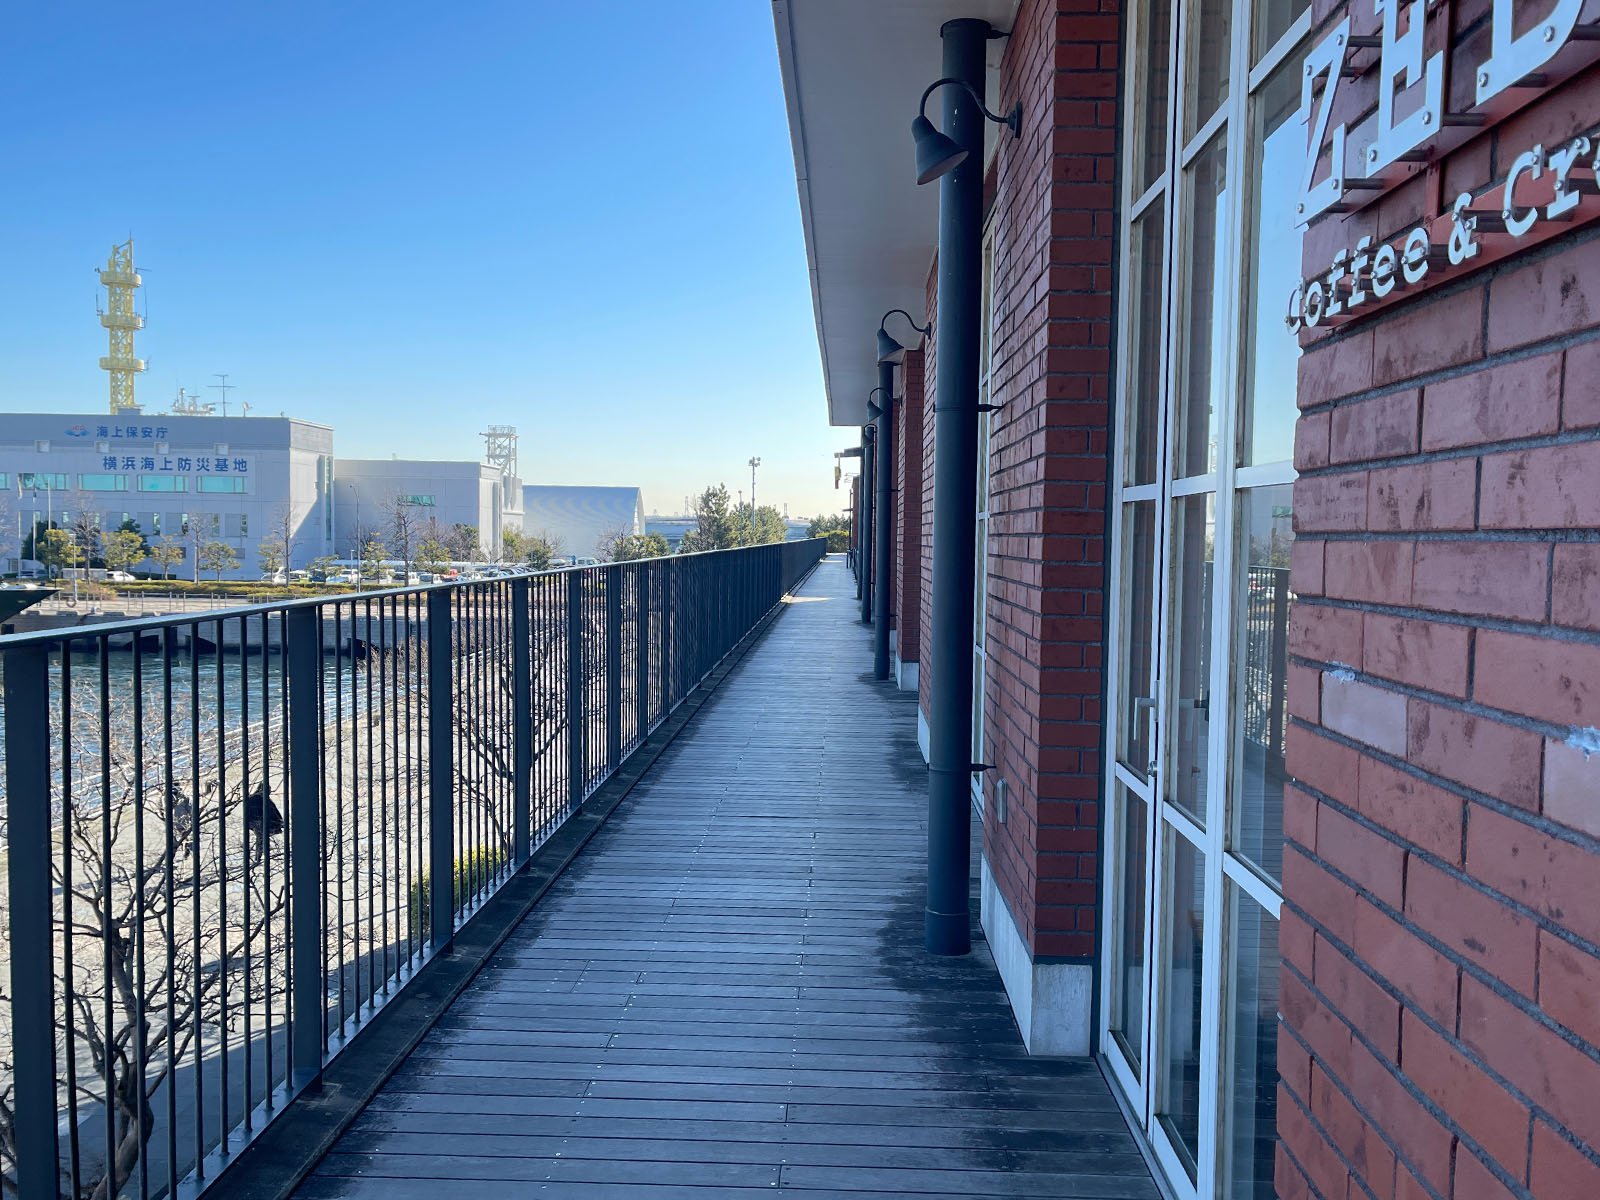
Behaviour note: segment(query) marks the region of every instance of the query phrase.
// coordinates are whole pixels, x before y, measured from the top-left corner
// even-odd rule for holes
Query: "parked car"
[[[283,585],[288,582],[288,578],[281,570],[280,572],[263,574],[260,578],[259,582],[279,585]]]
[[[106,572],[105,581],[112,583],[129,583],[136,582],[136,576],[128,572],[119,570],[111,570]]]

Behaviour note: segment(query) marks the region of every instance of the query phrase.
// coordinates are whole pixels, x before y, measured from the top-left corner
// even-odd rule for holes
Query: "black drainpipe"
[[[862,514],[862,538],[860,544],[861,563],[860,580],[860,621],[864,624],[870,623],[872,616],[873,591],[876,581],[873,575],[873,538],[876,522],[873,512],[874,476],[873,428],[870,424],[862,426],[861,480],[862,484],[860,510]]]
[[[966,159],[940,178],[935,425],[935,462],[930,649],[931,666],[929,848],[924,948],[936,955],[960,955],[970,952],[970,800],[976,495],[984,115],[964,87],[942,87],[943,132],[968,152]],[[978,96],[984,95],[986,46],[992,27],[982,19],[956,19],[942,25],[943,76],[968,82]]]
[[[876,492],[874,523],[875,543],[874,578],[877,584],[874,594],[873,618],[875,627],[874,648],[874,671],[876,680],[887,680],[890,674],[889,607],[892,575],[891,548],[895,522],[892,510],[892,441],[894,364],[881,362],[878,366],[879,386],[877,397],[881,412],[876,423],[876,449],[874,473]]]

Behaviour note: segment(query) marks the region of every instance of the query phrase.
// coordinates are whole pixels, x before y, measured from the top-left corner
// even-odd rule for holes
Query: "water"
[[[237,782],[246,751],[257,775],[265,758],[276,775],[283,760],[284,664],[283,656],[175,652],[171,663],[170,694],[163,656],[159,651],[112,650],[105,657],[73,651],[64,670],[60,652],[51,654],[50,681],[52,801],[58,812],[61,799],[63,687],[70,680],[68,732],[71,748],[73,794],[78,803],[95,805],[104,778],[103,734],[110,734],[112,786],[132,774],[135,758],[140,758],[148,787],[163,776],[170,738],[174,779],[191,778],[197,751],[201,778],[211,778],[221,762]],[[368,664],[345,655],[323,658],[324,724],[367,711]],[[6,774],[0,770],[0,814],[6,803]],[[0,689],[0,728],[4,728],[6,702]],[[382,705],[374,678],[373,705]],[[108,720],[102,725],[102,695]]]

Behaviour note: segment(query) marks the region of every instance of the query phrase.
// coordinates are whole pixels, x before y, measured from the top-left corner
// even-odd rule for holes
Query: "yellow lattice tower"
[[[135,375],[146,370],[146,362],[134,356],[134,333],[145,324],[134,308],[134,293],[143,281],[133,268],[133,243],[131,237],[127,242],[113,246],[106,268],[99,270],[99,277],[108,294],[107,309],[99,314],[101,323],[109,332],[109,355],[99,359],[99,366],[109,373],[111,415],[135,407]]]

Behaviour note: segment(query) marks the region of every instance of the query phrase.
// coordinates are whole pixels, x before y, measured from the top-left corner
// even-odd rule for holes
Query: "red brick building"
[[[1171,1193],[1181,1197],[1600,1197],[1600,717],[1600,66],[1597,0],[1327,0],[970,0],[773,0],[832,422],[860,426],[876,376],[875,330],[892,307],[936,323],[941,183],[917,186],[908,124],[941,69],[941,24],[960,17],[990,22],[986,105],[1002,116],[1021,103],[1020,135],[993,123],[984,149],[983,302],[979,337],[977,539],[973,662],[973,800],[982,813],[982,926],[1032,1052],[1097,1055]],[[930,663],[939,330],[920,340],[893,317],[888,331],[913,348],[894,375],[890,607],[897,680],[929,707],[941,683]]]

